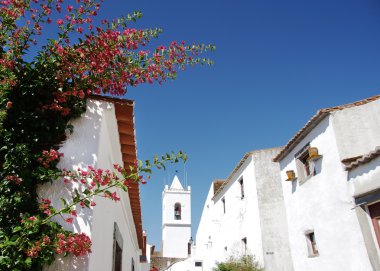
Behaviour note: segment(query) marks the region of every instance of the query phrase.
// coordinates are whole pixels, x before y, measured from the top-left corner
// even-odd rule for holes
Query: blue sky
[[[217,45],[217,51],[207,55],[215,61],[215,65],[210,67],[193,67],[178,75],[178,79],[162,85],[145,85],[129,90],[127,97],[136,101],[135,117],[139,159],[147,159],[156,153],[160,154],[172,150],[182,150],[188,153],[190,159],[186,164],[188,183],[192,188],[192,210],[193,238],[196,232],[206,195],[213,179],[226,178],[247,151],[284,145],[318,109],[347,103],[375,95],[380,93],[380,2],[375,0],[335,0],[306,1],[302,0],[274,1],[239,0],[233,1],[200,0],[184,1],[166,0],[154,1],[114,0],[105,4],[105,16],[113,17],[140,9],[145,16],[135,27],[161,27],[165,30],[158,43],[166,44],[172,40],[211,43]],[[179,176],[182,182],[184,168],[181,164],[171,167],[166,172],[157,172],[149,183],[143,187],[141,192],[144,228],[148,234],[148,242],[160,247],[161,239],[161,196],[164,184],[172,181],[175,171],[179,169]]]
[[[144,12],[144,18],[131,27],[139,28],[154,27],[164,28],[164,32],[155,44],[168,44],[171,40],[216,44],[216,52],[206,55],[215,61],[215,66],[190,67],[174,81],[169,81],[163,85],[144,85],[129,89],[126,98],[136,100],[135,117],[138,153],[139,159],[149,159],[155,154],[161,154],[173,150],[182,150],[188,153],[189,159],[186,165],[188,183],[192,188],[192,207],[193,239],[196,232],[204,202],[212,180],[227,177],[245,153],[252,150],[282,146],[297,132],[318,109],[347,103],[375,95],[380,93],[380,2],[376,0],[296,0],[278,1],[237,0],[233,1],[217,0],[195,0],[189,1],[167,0],[107,0],[98,16],[109,19],[138,10]],[[148,242],[159,248],[161,243],[161,195],[165,183],[170,183],[177,169],[179,177],[183,182],[184,164],[178,164],[163,172],[155,173],[151,181],[141,189],[144,228],[148,234]]]

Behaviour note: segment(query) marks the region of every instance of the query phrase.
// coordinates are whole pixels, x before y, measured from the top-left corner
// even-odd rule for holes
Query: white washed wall
[[[184,258],[188,257],[188,245],[191,235],[191,191],[189,186],[186,191],[184,190],[171,190],[166,187],[163,193],[163,206],[162,210],[163,214],[162,237],[163,242],[162,249],[163,257]],[[181,203],[181,220],[174,220],[174,207],[176,203]]]
[[[353,200],[347,182],[347,172],[345,172],[339,156],[334,131],[331,124],[331,117],[326,117],[280,162],[281,176],[289,230],[289,237],[294,269],[298,271],[309,271],[364,270],[372,270],[366,251],[359,224],[355,213]],[[323,156],[316,164],[317,173],[300,186],[298,181],[286,182],[286,170],[296,170],[294,155],[309,142],[312,147],[316,147]],[[314,230],[316,240],[320,256],[309,258],[305,232],[309,230]]]
[[[380,100],[376,100],[370,103],[334,112],[333,113],[333,125],[338,149],[341,160],[362,155],[374,150],[375,146],[380,146]]]
[[[224,261],[231,256],[239,257],[244,254],[242,238],[247,238],[247,254],[253,255],[258,263],[269,271],[282,270],[293,270],[291,261],[287,230],[285,208],[282,196],[282,188],[279,178],[279,166],[271,160],[279,150],[273,149],[256,151],[247,156],[237,171],[232,175],[229,182],[218,195],[213,198],[213,186],[212,184],[205,203],[196,238],[196,251],[193,257],[194,261],[203,261],[203,271],[210,271],[217,261]],[[241,198],[241,186],[239,182],[243,177],[244,187],[244,198]],[[225,199],[227,213],[223,213],[222,197]]]
[[[101,198],[95,198],[96,206],[90,210],[78,207],[78,218],[73,225],[61,223],[65,228],[78,232],[84,232],[92,238],[92,253],[87,257],[80,258],[70,257],[59,259],[46,270],[81,270],[100,271],[112,269],[112,260],[113,240],[114,222],[116,222],[123,237],[123,251],[122,270],[127,271],[131,270],[131,263],[133,257],[136,271],[141,271],[139,260],[140,251],[138,245],[128,194],[118,190],[121,201],[115,202]],[[79,167],[84,168],[90,165],[97,168],[111,169],[114,163],[122,164],[122,160],[115,112],[113,104],[108,102],[89,100],[87,106],[87,110],[82,117],[73,122],[74,131],[60,149],[65,155],[62,159],[59,166],[62,168],[75,169]],[[68,198],[68,187],[61,181],[56,181],[51,185],[45,185],[39,189],[41,197],[53,197],[55,206],[60,207],[59,197]]]
[[[350,187],[351,193],[353,196],[357,196],[362,195],[380,188],[380,157],[373,160],[350,171],[348,176]]]
[[[263,256],[259,215],[255,183],[254,168],[252,161],[252,157],[248,157],[238,171],[234,173],[231,180],[215,198],[211,199],[213,195],[213,187],[211,187],[207,198],[197,234],[196,243],[196,251],[193,259],[199,261],[203,261],[203,270],[210,270],[214,266],[216,261],[225,261],[228,257],[242,255],[242,239],[247,237],[247,253],[254,255],[259,262],[263,263]],[[241,199],[241,190],[239,181],[242,176],[244,179],[245,198]],[[226,213],[223,213],[222,197],[225,199],[226,207]],[[224,250],[227,246],[227,251]]]

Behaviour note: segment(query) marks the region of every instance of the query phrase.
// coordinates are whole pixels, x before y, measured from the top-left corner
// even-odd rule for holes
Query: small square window
[[[196,261],[195,263],[195,267],[202,267],[202,262],[200,261]]]
[[[309,257],[314,257],[319,255],[319,254],[315,237],[314,231],[309,231],[311,232],[307,232],[305,236],[306,236],[307,245],[308,249],[308,253]]]

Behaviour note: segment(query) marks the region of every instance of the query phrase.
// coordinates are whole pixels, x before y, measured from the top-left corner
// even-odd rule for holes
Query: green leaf
[[[85,189],[83,193],[86,195],[92,194],[91,193],[91,191],[87,189]]]
[[[17,226],[14,228],[13,229],[12,233],[15,233],[21,231],[23,228],[21,226]]]
[[[26,261],[25,259],[25,263],[27,266],[31,266],[32,262],[32,261],[31,257],[27,257]]]
[[[62,198],[60,199],[63,206],[63,207],[67,207],[68,205],[65,199]]]

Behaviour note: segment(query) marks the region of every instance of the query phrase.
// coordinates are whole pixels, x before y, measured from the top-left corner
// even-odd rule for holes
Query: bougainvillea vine
[[[215,49],[212,45],[193,44],[188,45],[184,42],[174,42],[154,48],[149,48],[149,42],[160,35],[161,29],[137,29],[129,26],[143,15],[139,12],[112,20],[102,20],[97,17],[103,1],[92,0],[1,0],[0,5],[0,201],[0,270],[41,270],[44,266],[52,263],[56,255],[84,256],[91,252],[91,239],[83,233],[71,233],[54,221],[59,217],[63,223],[73,223],[80,214],[80,208],[96,208],[95,197],[102,197],[115,201],[120,199],[119,191],[126,191],[132,182],[147,183],[144,174],[151,174],[152,168],[163,168],[166,162],[186,161],[186,155],[181,152],[165,155],[144,163],[137,161],[133,167],[126,169],[117,164],[111,169],[80,168],[72,170],[58,168],[64,154],[59,151],[61,145],[74,130],[70,122],[85,112],[87,99],[90,93],[124,96],[129,88],[145,83],[162,82],[176,77],[177,71],[194,64],[212,64],[209,59],[198,57],[201,53]],[[49,182],[61,182],[73,188],[71,200],[62,199],[61,206],[53,206],[53,198],[40,198],[37,192],[39,186]],[[56,36],[47,37],[46,26],[56,28]]]

